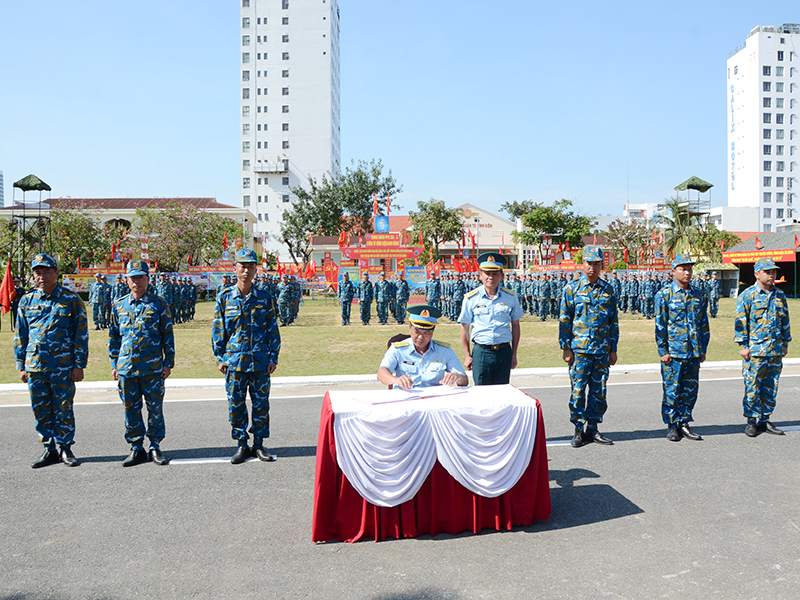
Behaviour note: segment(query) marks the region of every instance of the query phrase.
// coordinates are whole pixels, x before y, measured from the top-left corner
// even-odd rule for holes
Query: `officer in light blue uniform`
[[[395,342],[390,346],[381,362],[378,372],[378,378],[382,383],[407,389],[414,387],[424,387],[436,385],[465,386],[469,383],[462,365],[455,353],[447,344],[431,339],[438,320],[442,315],[441,311],[429,305],[417,305],[408,309],[409,329],[410,339]]]
[[[461,339],[466,358],[464,364],[467,370],[473,370],[473,379],[476,385],[508,384],[510,379],[510,371],[517,366],[517,352],[520,336],[520,326],[519,321],[523,314],[519,301],[514,293],[500,286],[505,265],[505,257],[499,253],[487,252],[478,257],[481,280],[483,285],[466,294],[458,321],[461,325]]]
[[[212,346],[219,370],[226,376],[226,389],[229,405],[229,419],[232,430],[232,438],[238,440],[238,448],[231,460],[232,464],[240,464],[251,456],[267,462],[275,460],[275,456],[263,448],[263,439],[270,437],[269,398],[272,372],[276,371],[281,344],[279,329],[272,299],[268,293],[252,285],[257,270],[258,258],[253,249],[241,249],[236,254],[235,272],[237,283],[220,291],[216,301],[212,329]],[[246,403],[248,389],[252,405],[252,425],[249,432],[253,435],[253,449],[249,449],[247,426],[249,421]]]
[[[610,446],[613,442],[597,430],[607,409],[606,386],[610,366],[616,363],[619,334],[617,297],[610,284],[599,278],[603,265],[603,251],[598,247],[590,246],[583,251],[582,277],[567,284],[562,295],[559,323],[559,344],[563,352],[563,360],[568,364],[572,391],[570,402],[570,419],[576,429],[570,445],[577,448],[590,441]],[[588,401],[586,395],[587,384],[589,389]],[[588,427],[584,433],[584,423]]]
[[[661,366],[663,394],[662,407],[662,419],[668,428],[667,439],[677,442],[683,437],[697,441],[703,439],[688,426],[692,419],[692,412],[697,399],[700,364],[705,361],[710,335],[706,295],[690,285],[694,261],[687,255],[677,254],[672,263],[673,281],[672,285],[659,291],[655,297],[655,335]]]
[[[351,311],[352,301],[355,295],[355,289],[347,273],[344,273],[342,281],[339,285],[338,290],[338,297],[341,307],[342,326],[346,326],[350,324]]]
[[[77,294],[58,284],[58,266],[54,258],[47,254],[37,254],[32,261],[33,277],[38,289],[23,296],[18,307],[17,331],[14,340],[16,366],[21,380],[28,385],[39,438],[44,447],[43,455],[32,464],[33,469],[61,462],[70,467],[80,464],[71,449],[74,440],[75,426],[73,403],[76,382],[82,381],[88,357],[88,337],[87,320],[83,302]]]
[[[788,345],[791,339],[789,312],[785,294],[774,285],[778,268],[772,258],[761,258],[754,266],[756,283],[748,288],[738,297],[735,321],[735,342],[739,344],[745,388],[743,401],[744,415],[747,420],[745,434],[749,437],[755,437],[763,432],[784,436],[784,431],[772,424],[770,418],[775,408],[779,377],[782,370],[782,358],[788,353]]]
[[[112,377],[118,381],[118,389],[125,413],[125,440],[131,447],[131,454],[122,463],[123,467],[130,467],[150,460],[159,465],[165,465],[169,462],[160,450],[160,444],[166,434],[163,412],[164,382],[174,366],[175,353],[172,320],[168,304],[156,294],[149,292],[149,265],[141,260],[128,262],[125,278],[131,293],[113,302],[109,330],[108,352],[112,367]],[[148,420],[146,431],[142,415],[143,401],[147,408]],[[149,438],[150,450],[146,453],[144,449],[144,436]]]

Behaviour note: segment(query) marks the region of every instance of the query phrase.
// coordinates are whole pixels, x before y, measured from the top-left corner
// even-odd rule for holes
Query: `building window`
[[[288,149],[289,147],[289,141],[285,140],[282,143],[282,149]]]
[[[779,61],[783,61],[784,59],[784,51],[780,50],[778,51],[777,52],[777,60]]]
[[[780,66],[776,67],[776,76],[778,77],[782,77],[784,74],[784,67]]]
[[[782,188],[784,185],[784,178],[782,177],[776,177],[776,187]]]
[[[242,146],[242,151],[245,153],[250,151],[250,142],[248,141],[243,141]]]
[[[250,89],[248,88],[243,88],[242,93],[242,98],[245,99],[249,99],[250,97]]]
[[[261,95],[261,88],[257,88],[257,95]]]
[[[763,76],[765,76],[766,77],[771,75],[771,66],[763,66]]]
[[[771,106],[771,98],[769,97],[764,97],[763,100],[763,107],[766,108],[770,108]]]
[[[776,218],[779,219],[783,219],[784,215],[784,209],[776,209]]]
[[[771,203],[771,192],[764,192],[763,195],[763,202],[766,203]]]
[[[763,227],[764,232],[771,232],[772,228],[771,224],[764,224]]]
[[[283,52],[282,55],[282,60],[289,60],[289,52]]]
[[[282,200],[284,203],[288,203],[289,201],[289,196],[288,194],[284,194],[283,196],[282,194]]]
[[[767,81],[763,82],[763,91],[766,92],[770,92],[771,90],[771,82]]]
[[[764,113],[763,116],[763,123],[767,124],[771,123],[771,113]]]
[[[265,222],[269,222],[269,215],[270,214],[266,213],[264,215],[264,220]]]
[[[243,127],[242,131],[243,135],[249,135],[250,131],[250,125],[249,123],[245,123],[244,125],[243,123]]]
[[[289,106],[287,105],[282,105],[282,113],[289,113]]]
[[[784,122],[784,114],[782,113],[777,113],[776,116],[776,124],[783,124]]]
[[[772,165],[771,161],[764,161],[763,164],[763,170],[766,171],[771,171],[771,165]]]
[[[783,203],[784,201],[784,193],[782,192],[777,192],[776,195],[776,203]]]
[[[250,26],[250,18],[248,17],[243,17],[242,20],[242,28],[249,28]]]
[[[289,76],[289,70],[282,70],[282,77],[284,78],[288,78]]]
[[[287,9],[289,8],[289,4],[288,0],[282,0],[282,9],[286,10]]]
[[[792,209],[788,209],[786,210],[787,218],[791,219],[793,216],[793,211]]]
[[[250,160],[248,159],[244,159],[246,160],[243,160],[242,170],[245,171],[249,171],[250,169]]]
[[[243,53],[242,54],[242,63],[249,63],[250,61],[250,54],[247,52]]]
[[[250,106],[248,105],[242,107],[242,116],[245,117],[249,117],[250,115]]]
[[[287,87],[283,87],[282,90],[282,95],[285,96],[289,95],[289,88]]]
[[[780,156],[784,155],[784,146],[782,145],[777,145],[776,148],[776,155]]]
[[[250,36],[248,35],[243,35],[242,38],[242,46],[249,46],[250,44]]]
[[[258,215],[258,220],[261,221],[262,221],[262,215],[260,212]]]
[[[289,185],[289,177],[282,177],[282,185],[287,186]]]
[[[786,164],[782,161],[777,161],[776,164],[776,171],[778,171],[780,172],[784,171],[784,164]]]
[[[289,35],[287,34],[283,34],[282,37],[282,43],[288,43],[289,41]]]
[[[776,98],[776,108],[782,109],[783,107],[784,109],[784,98]]]
[[[768,176],[765,176],[763,179],[763,186],[766,187],[770,187],[772,178]]]
[[[763,139],[771,139],[771,129],[764,129],[763,132]]]
[[[288,131],[289,129],[289,124],[287,123],[282,123],[282,131]]]
[[[784,139],[784,130],[782,129],[777,129],[775,139],[781,140]]]
[[[770,155],[771,153],[771,145],[763,145],[763,154],[766,155]]]
[[[250,188],[250,179],[249,177],[245,177],[243,178],[243,182],[242,184],[243,188],[248,189]]]
[[[242,203],[244,207],[246,207],[250,206],[250,196],[248,195],[243,195],[242,199]]]
[[[282,25],[289,25],[289,18],[288,16],[284,16],[283,18],[282,16]]]
[[[264,185],[268,185],[269,184],[269,180],[268,177],[264,177]],[[265,197],[265,202],[266,200],[266,195]]]
[[[250,72],[247,70],[243,71],[242,72],[242,81],[245,82],[249,81],[250,79]]]
[[[784,91],[784,83],[782,82],[776,82],[776,93],[783,93]]]
[[[769,208],[764,208],[763,211],[763,218],[771,218],[771,209]]]

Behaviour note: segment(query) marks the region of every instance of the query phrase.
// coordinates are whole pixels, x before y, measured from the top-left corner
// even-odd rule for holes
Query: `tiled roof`
[[[42,210],[61,205],[70,206],[79,206],[90,209],[111,210],[134,210],[138,208],[165,208],[169,203],[174,202],[193,205],[199,209],[226,210],[240,208],[235,206],[219,203],[213,198],[52,198],[42,202]],[[26,210],[38,210],[38,204],[27,203]],[[20,210],[19,206],[13,208],[9,206],[1,210]]]
[[[761,250],[770,250],[795,249],[795,232],[761,233],[742,233],[734,232],[738,235],[748,235],[749,237],[733,247],[726,249],[726,252],[734,252],[751,251],[756,250],[756,237],[758,237],[761,243]]]

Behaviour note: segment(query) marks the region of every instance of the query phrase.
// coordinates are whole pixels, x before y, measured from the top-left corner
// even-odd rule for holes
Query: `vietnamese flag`
[[[628,263],[629,253],[628,249],[626,247],[624,250],[624,259],[625,263]]]
[[[796,250],[800,247],[800,239],[796,233],[795,236],[795,241],[794,246]]]
[[[79,271],[81,268],[81,263],[79,255],[77,258],[77,267]]]
[[[760,250],[762,246],[761,239],[760,241],[759,237],[756,237],[755,240],[755,246],[756,250]]]
[[[373,215],[376,216],[379,214],[377,196],[376,192],[374,195],[373,206]]]
[[[476,258],[472,258],[472,260],[473,272],[477,272],[480,271],[480,267],[478,263]]]
[[[419,245],[424,247],[424,245],[422,233],[423,232],[419,231]]]
[[[594,234],[593,239],[593,245],[597,245],[597,238],[596,234]]]
[[[391,195],[387,194],[386,207],[386,212],[387,218],[390,214],[390,196]]]
[[[16,292],[15,290],[11,268],[11,259],[9,255],[4,276],[0,285],[0,305],[2,308],[2,315],[4,315],[10,311]]]
[[[226,250],[228,249],[228,243],[227,230],[224,234],[222,245],[223,245],[223,249]]]

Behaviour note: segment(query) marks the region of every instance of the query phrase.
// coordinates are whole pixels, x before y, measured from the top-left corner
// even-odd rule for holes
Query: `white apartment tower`
[[[800,24],[786,24],[778,26],[758,26],[749,33],[745,42],[730,54],[727,63],[728,105],[728,207],[757,207],[759,218],[758,231],[776,231],[778,227],[800,217],[800,206],[793,208],[793,199],[798,189],[798,131],[800,127],[800,57]]]
[[[289,188],[307,185],[309,175],[318,181],[323,174],[338,173],[340,158],[340,112],[339,13],[337,0],[241,0],[241,50],[240,54],[241,88],[241,183],[242,205],[258,216],[258,232],[263,234],[266,249],[281,250],[280,227],[283,213],[294,200]]]

